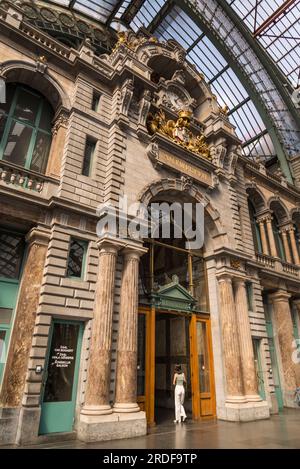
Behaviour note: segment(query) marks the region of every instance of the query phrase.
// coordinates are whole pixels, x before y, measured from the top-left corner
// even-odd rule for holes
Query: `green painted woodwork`
[[[6,149],[10,133],[14,126],[18,126],[31,132],[31,136],[28,140],[28,147],[25,155],[24,168],[36,170],[43,173],[45,172],[48,157],[50,149],[50,144],[52,136],[51,131],[51,121],[53,116],[53,112],[48,103],[42,96],[30,89],[19,85],[8,94],[9,98],[12,102],[7,101],[10,107],[6,115],[7,119],[1,135],[0,133],[0,160],[4,158],[4,153]],[[18,112],[25,113],[25,104],[19,104],[19,99],[22,99],[22,95],[31,95],[33,100],[37,100],[38,102],[34,122],[27,121],[18,115]],[[41,136],[49,138],[48,145],[48,149],[43,156],[42,166],[39,168],[32,168],[34,150],[39,147],[40,143],[39,139]],[[14,161],[9,160],[10,162],[15,163]],[[44,126],[49,128],[43,128]]]
[[[6,361],[8,348],[10,339],[14,316],[18,293],[19,287],[19,280],[11,279],[0,278],[0,385],[1,384],[3,376],[4,369]],[[4,322],[3,317],[1,310],[11,310],[10,320]]]
[[[69,432],[73,431],[74,416],[76,401],[78,382],[80,360],[83,331],[83,323],[74,321],[54,320],[52,324],[49,339],[48,353],[44,375],[44,384],[42,398],[40,427],[39,428],[39,434],[43,434]],[[68,349],[69,357],[73,355],[74,366],[68,376],[69,367],[72,367],[72,361],[62,355],[64,352],[63,339],[60,348],[57,348],[57,335],[59,335],[56,326],[58,326],[62,329],[69,326],[74,326],[70,334],[77,334],[77,338],[74,344],[74,349]],[[58,363],[69,363],[69,366],[63,366]],[[68,332],[64,340],[68,341]]]
[[[260,351],[261,339],[254,338],[253,341],[254,356],[256,372],[257,376],[258,390],[260,396],[264,401],[266,398],[264,382],[264,378],[261,361],[261,355]]]
[[[192,313],[195,307],[196,301],[192,295],[185,288],[179,284],[176,276],[173,276],[173,281],[166,285],[159,288],[156,292],[151,295],[153,304],[159,309],[168,310],[173,310]]]
[[[270,305],[264,304],[265,308],[266,326],[268,341],[271,361],[272,370],[272,374],[274,385],[275,393],[278,405],[279,411],[283,410],[284,405],[283,404],[283,398],[280,379],[276,350],[274,341],[274,337],[273,326],[270,311],[269,312]]]

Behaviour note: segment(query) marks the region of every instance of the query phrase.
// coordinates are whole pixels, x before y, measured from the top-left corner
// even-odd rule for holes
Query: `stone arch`
[[[213,240],[211,247],[213,251],[215,244],[215,239],[221,237],[224,244],[228,244],[228,238],[221,221],[220,214],[212,205],[208,197],[200,191],[200,190],[188,177],[175,178],[177,179],[169,178],[159,179],[148,184],[139,194],[138,201],[147,207],[153,199],[158,198],[160,194],[162,195],[172,191],[182,195],[181,199],[186,198],[187,202],[191,198],[198,202],[202,203],[204,207],[206,219],[205,223],[210,235]]]
[[[275,196],[276,197],[271,197],[268,202],[268,206],[271,211],[276,215],[279,225],[288,222],[290,218],[288,210],[284,204],[279,198]]]
[[[264,195],[263,194],[260,189],[255,186],[248,184],[246,184],[246,190],[249,202],[250,200],[256,212],[256,213],[260,212],[266,209],[267,207],[267,202]]]
[[[205,98],[212,98],[212,93],[208,84],[204,81],[204,77],[201,73],[197,71],[195,67],[186,60],[186,52],[175,40],[169,40],[165,43],[152,42],[148,41],[137,47],[136,53],[138,60],[152,69],[155,61],[161,57],[163,60],[167,60],[170,64],[174,63],[174,70],[175,72],[175,67],[184,69],[188,76],[191,83],[196,87],[198,86]],[[188,84],[186,88],[189,88]]]
[[[70,100],[66,93],[56,79],[52,77],[50,73],[46,70],[46,66],[40,62],[32,63],[25,61],[8,61],[1,64],[1,75],[7,83],[14,82],[24,84],[38,91],[47,98],[55,111],[62,107],[69,110],[71,106]],[[38,71],[38,63],[41,67],[41,71]]]

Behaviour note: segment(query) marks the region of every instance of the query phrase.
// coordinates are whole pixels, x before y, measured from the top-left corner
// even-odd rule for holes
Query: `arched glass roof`
[[[197,23],[184,11],[183,4],[192,2],[169,0],[53,0],[47,3],[55,3],[89,16],[98,21],[108,26],[113,26],[116,19],[136,31],[142,26],[146,27],[150,32],[162,40],[174,39],[182,45],[187,52],[187,59],[196,65],[198,70],[204,74],[212,89],[221,105],[227,105],[229,109],[229,118],[236,127],[236,132],[242,142],[245,155],[252,157],[259,156],[265,160],[269,160],[277,154],[274,145],[274,135],[272,126],[262,111],[257,109],[245,88],[245,83],[239,79],[228,62],[215,46],[201,26]],[[299,86],[299,75],[300,65],[299,61],[300,33],[299,27],[300,7],[300,0],[231,0],[218,0],[218,4],[224,9],[229,8],[237,14],[251,35],[268,53],[270,58],[294,87]],[[273,142],[270,136],[270,131],[273,136]]]

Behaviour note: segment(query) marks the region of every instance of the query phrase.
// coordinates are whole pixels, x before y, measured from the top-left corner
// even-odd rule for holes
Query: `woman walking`
[[[175,400],[175,418],[174,423],[178,423],[181,422],[181,417],[183,422],[186,420],[186,415],[185,410],[183,406],[185,393],[184,384],[186,381],[185,376],[182,370],[181,365],[176,365],[175,368],[174,372],[173,385],[175,385],[175,390],[174,394]]]

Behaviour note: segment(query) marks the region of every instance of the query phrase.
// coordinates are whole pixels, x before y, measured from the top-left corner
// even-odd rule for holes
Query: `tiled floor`
[[[36,446],[27,446],[27,448],[71,448],[78,449],[82,448],[125,449],[181,449],[204,448],[210,449],[219,448],[259,448],[263,449],[276,448],[300,448],[300,409],[293,410],[289,409],[278,415],[274,415],[268,420],[244,423],[236,423],[220,421],[196,422],[190,421],[186,423],[176,424],[169,420],[151,428],[147,436],[130,439],[88,444],[75,440],[53,443],[46,443]]]

